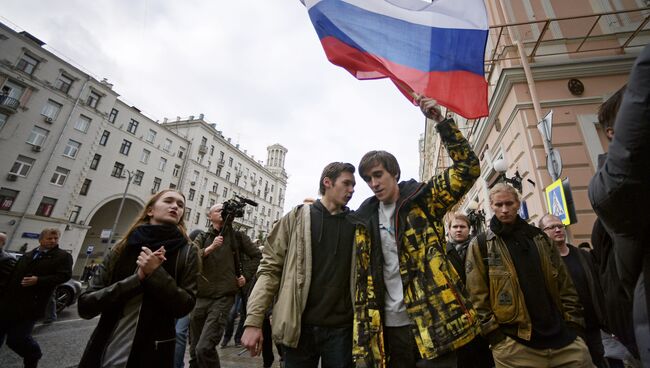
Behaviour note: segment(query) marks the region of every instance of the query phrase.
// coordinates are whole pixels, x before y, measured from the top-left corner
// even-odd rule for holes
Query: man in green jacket
[[[472,307],[460,277],[446,255],[443,217],[448,210],[457,203],[472,185],[480,173],[479,161],[451,118],[445,119],[434,99],[424,98],[418,100],[422,111],[435,125],[454,165],[424,183],[413,180],[400,182],[400,167],[394,156],[386,151],[372,151],[364,155],[359,166],[360,175],[374,193],[349,219],[356,225],[355,239],[356,253],[355,337],[355,355],[364,359],[368,367],[456,367],[455,350],[474,339],[479,329],[476,312]]]
[[[467,285],[472,301],[480,316],[483,333],[490,343],[496,367],[510,368],[523,367],[593,367],[585,341],[579,336],[584,334],[583,310],[572,282],[555,246],[543,231],[527,223],[517,215],[520,205],[518,191],[508,184],[498,183],[490,190],[489,199],[491,208],[494,213],[486,234],[481,234],[471,242],[466,262]]]
[[[223,204],[216,204],[210,208],[209,215],[212,224],[206,232],[197,236],[193,244],[198,247],[199,265],[199,274],[197,278],[198,288],[196,305],[190,316],[190,368],[217,368],[221,367],[216,347],[222,337],[227,320],[228,314],[234,303],[236,293],[248,282],[243,275],[238,275],[240,265],[235,264],[235,252],[245,252],[249,257],[259,259],[261,255],[260,251],[244,233],[235,230],[224,222],[222,215]]]
[[[262,347],[262,325],[265,314],[277,294],[277,300],[272,311],[272,332],[274,341],[285,346],[284,353],[285,368],[317,368],[320,360],[323,367],[352,367],[352,320],[351,267],[353,263],[353,227],[346,219],[350,211],[346,205],[353,195],[355,185],[354,166],[348,163],[334,162],[325,167],[321,176],[319,193],[323,196],[312,204],[299,205],[277,222],[269,236],[257,275],[258,279],[249,298],[245,331],[242,337],[242,343],[254,356],[259,354]]]

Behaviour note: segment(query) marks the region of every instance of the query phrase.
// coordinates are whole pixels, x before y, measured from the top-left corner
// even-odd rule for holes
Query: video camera
[[[223,203],[222,211],[221,215],[225,222],[231,221],[238,217],[243,217],[244,213],[244,208],[247,204],[257,208],[258,203],[254,201],[244,197],[237,195],[236,194],[234,199],[229,199]]]

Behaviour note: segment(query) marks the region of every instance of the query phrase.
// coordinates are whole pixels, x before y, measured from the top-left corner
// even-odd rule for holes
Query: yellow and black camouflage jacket
[[[479,161],[467,142],[451,119],[446,119],[437,126],[441,138],[454,164],[443,172],[424,184],[413,180],[399,183],[400,196],[396,206],[395,226],[405,306],[412,323],[412,330],[421,356],[426,359],[432,359],[470,342],[480,331],[477,314],[470,302],[465,288],[458,274],[446,256],[443,216],[466,192],[473,184],[480,173]],[[364,202],[354,215],[347,216],[356,226],[355,238],[356,256],[356,285],[354,315],[354,356],[364,359],[368,367],[384,368],[388,366],[383,337],[384,300],[383,261],[378,221],[378,211],[379,203],[375,196]]]

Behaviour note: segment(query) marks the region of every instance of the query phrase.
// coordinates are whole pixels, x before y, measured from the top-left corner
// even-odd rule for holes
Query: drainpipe
[[[11,245],[11,243],[15,237],[16,232],[18,231],[19,227],[26,215],[27,210],[34,199],[38,188],[41,183],[47,167],[49,166],[45,164],[45,167],[40,173],[30,197],[24,210],[21,216],[15,225],[15,230],[11,234],[8,239],[6,243],[7,245]],[[90,79],[89,75],[86,80],[82,86],[73,106],[59,135],[53,149],[52,155],[56,149],[59,145],[63,137],[67,127],[70,123],[73,114],[79,104],[80,98],[88,83]]]

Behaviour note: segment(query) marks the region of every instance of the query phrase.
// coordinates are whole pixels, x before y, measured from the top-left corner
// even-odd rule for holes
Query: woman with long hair
[[[101,318],[84,351],[79,367],[173,367],[175,340],[175,319],[185,316],[192,310],[195,304],[197,265],[196,251],[189,242],[184,223],[185,198],[179,191],[161,190],[150,199],[123,239],[116,244],[98,268],[87,290],[79,296],[78,306],[79,316],[89,319],[101,314]]]

